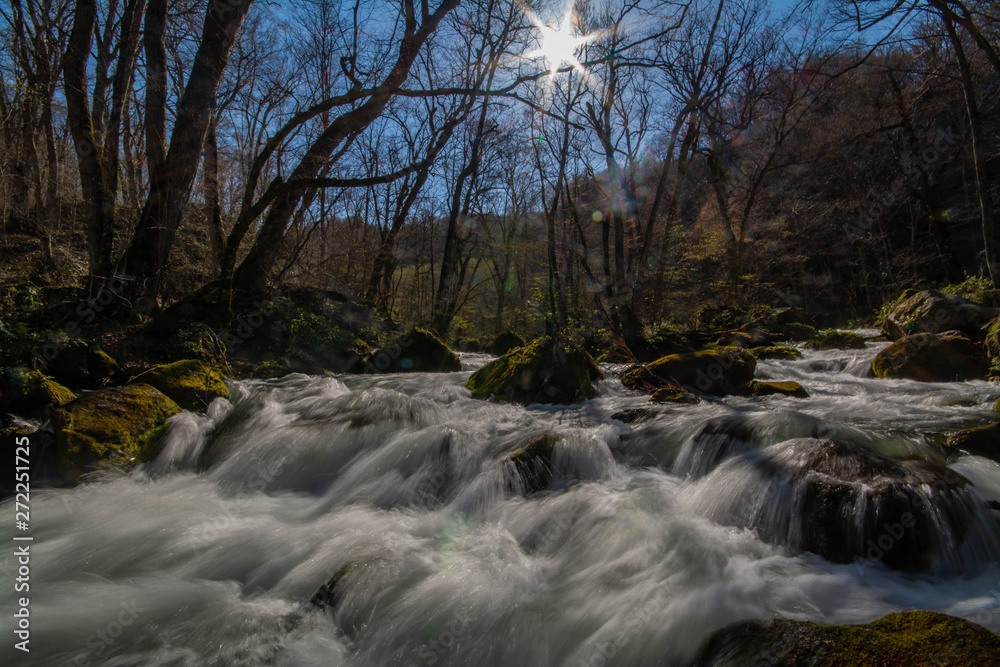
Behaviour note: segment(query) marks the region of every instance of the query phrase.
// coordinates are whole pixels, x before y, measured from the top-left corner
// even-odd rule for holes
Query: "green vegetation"
[[[204,410],[211,401],[218,397],[229,397],[229,391],[219,372],[199,360],[181,360],[173,363],[157,366],[131,379],[131,383],[144,383],[154,387],[185,409],[195,411]]]
[[[503,402],[566,404],[572,404],[592,397],[594,392],[592,382],[603,378],[603,374],[586,351],[573,343],[547,337],[538,339],[523,347],[515,349],[484,366],[472,375],[466,385],[472,392],[473,398],[492,399]]]

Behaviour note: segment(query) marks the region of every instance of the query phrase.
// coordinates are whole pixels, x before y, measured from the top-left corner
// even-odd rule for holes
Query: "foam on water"
[[[610,415],[650,404],[612,378],[599,385],[595,399],[569,409],[504,405],[472,400],[462,385],[483,355],[463,355],[463,373],[331,378],[293,375],[280,380],[234,382],[231,402],[217,401],[205,415],[178,414],[158,461],[127,476],[102,473],[76,489],[37,491],[32,495],[32,650],[26,664],[201,665],[560,665],[683,665],[713,631],[734,621],[782,616],[828,623],[865,622],[892,611],[919,608],[956,614],[1000,631],[999,563],[953,577],[913,576],[894,572],[877,563],[838,565],[788,546],[765,543],[753,530],[720,520],[716,511],[750,479],[732,458],[819,433],[903,457],[942,460],[934,434],[993,418],[988,402],[998,391],[985,383],[925,384],[871,379],[859,370],[878,348],[863,351],[807,353],[803,360],[760,363],[759,378],[799,380],[813,396],[808,400],[731,397],[694,406],[655,406],[650,420],[626,424]],[[549,492],[522,494],[509,456],[526,433],[554,433]],[[975,456],[953,463],[984,498],[1000,499],[1000,465]],[[338,602],[332,611],[309,604],[313,596],[332,579]],[[5,611],[0,632],[10,638],[12,615]]]

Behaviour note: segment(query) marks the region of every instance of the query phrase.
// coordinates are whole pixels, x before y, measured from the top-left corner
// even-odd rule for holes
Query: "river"
[[[828,623],[868,622],[894,610],[927,609],[963,617],[1000,632],[1000,572],[995,521],[983,520],[980,548],[927,575],[896,572],[875,561],[839,564],[770,540],[730,520],[746,490],[740,469],[714,460],[808,436],[848,440],[894,456],[942,461],[939,433],[1000,418],[990,408],[999,388],[984,382],[930,384],[869,378],[868,365],[883,342],[862,351],[806,351],[803,360],[760,362],[757,378],[798,380],[811,394],[810,399],[729,397],[692,406],[659,406],[623,421],[610,416],[651,404],[613,378],[597,383],[595,399],[570,407],[504,405],[471,399],[463,383],[489,357],[463,354],[463,373],[383,376],[287,376],[281,380],[232,382],[230,403],[219,398],[204,415],[176,415],[164,450],[154,464],[126,475],[101,472],[74,489],[34,491],[32,498],[31,650],[22,665],[468,665],[472,666],[685,665],[714,630],[739,620],[784,617]],[[547,492],[527,494],[505,452],[531,434],[554,432],[560,439]],[[984,500],[1000,500],[1000,465],[980,457],[962,457],[948,466],[971,480]],[[741,424],[739,439],[723,433],[715,455],[691,440],[706,424]],[[309,602],[335,576],[332,610]],[[6,655],[14,627],[7,612],[2,621]]]

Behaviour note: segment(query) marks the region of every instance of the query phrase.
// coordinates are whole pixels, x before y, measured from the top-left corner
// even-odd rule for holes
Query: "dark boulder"
[[[802,385],[797,382],[791,381],[751,381],[748,386],[748,394],[755,397],[773,395],[779,395],[797,398],[810,398],[809,394]]]
[[[995,461],[1000,462],[1000,423],[961,430],[950,435],[947,440],[946,449],[954,452],[960,450]]]
[[[488,350],[490,354],[497,356],[501,356],[514,349],[522,347],[527,343],[518,335],[512,332],[504,332],[497,336],[490,345]]]
[[[840,331],[831,329],[819,333],[805,344],[806,349],[821,350],[841,350],[856,349],[861,350],[866,348],[865,339],[857,333],[846,331]]]
[[[461,363],[459,359],[439,337],[427,330],[414,327],[382,348],[374,352],[365,365],[366,372],[387,373],[419,372],[442,373],[461,371]]]
[[[92,389],[106,385],[118,370],[119,364],[94,343],[79,339],[72,339],[62,342],[57,342],[58,352],[52,359],[46,361],[45,371],[62,384],[75,388]]]
[[[768,360],[789,360],[802,358],[802,352],[795,347],[787,346],[765,346],[763,347],[757,347],[747,350],[757,361]]]
[[[76,398],[73,392],[38,371],[23,367],[14,367],[0,371],[0,412],[9,412],[20,416],[45,418],[52,409],[70,402]]]
[[[989,365],[985,352],[982,347],[966,337],[956,334],[941,334],[924,333],[903,337],[879,352],[872,362],[872,371],[876,377],[890,379],[909,379],[927,382],[963,381],[986,378]]]
[[[686,354],[672,355],[660,359],[647,365],[646,370],[662,379],[671,380],[680,385],[687,391],[694,394],[722,396],[742,392],[753,378],[756,367],[756,360],[743,349],[732,347],[723,347]]]
[[[904,293],[891,307],[888,314],[883,318],[882,331],[893,340],[916,334],[927,333],[937,334],[942,332],[956,330],[974,340],[981,340],[985,334],[984,327],[1000,315],[1000,309],[984,306],[954,295],[948,295],[932,290],[926,290],[910,294]]]

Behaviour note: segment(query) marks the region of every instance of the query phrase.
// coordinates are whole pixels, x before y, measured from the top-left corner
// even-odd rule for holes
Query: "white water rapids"
[[[728,397],[695,405],[657,407],[653,420],[627,424],[609,417],[622,410],[651,405],[613,379],[598,383],[595,399],[572,407],[502,405],[472,399],[463,385],[470,373],[326,377],[288,376],[280,380],[233,382],[230,402],[218,399],[204,416],[186,413],[174,417],[166,448],[154,464],[124,477],[104,473],[75,488],[32,493],[31,654],[18,656],[20,665],[207,665],[482,666],[685,665],[714,630],[739,620],[784,617],[828,623],[867,622],[895,610],[926,609],[963,617],[1000,632],[1000,562],[987,560],[966,574],[906,575],[876,563],[834,564],[816,555],[766,543],[751,530],[713,521],[725,490],[689,441],[706,423],[735,418],[749,424],[754,438],[722,456],[809,436],[848,440],[894,456],[945,461],[934,446],[942,432],[998,419],[990,409],[999,389],[984,382],[930,384],[866,378],[868,364],[882,343],[863,351],[809,352],[802,360],[760,362],[757,378],[798,380],[812,395],[811,399]],[[570,447],[556,448],[550,491],[524,496],[503,453],[525,433],[556,431]],[[985,499],[1000,500],[1000,465],[982,458],[966,456],[951,464]],[[310,604],[312,596],[335,575],[341,578],[333,611]],[[12,599],[4,596],[3,655],[12,654]],[[463,354],[467,370],[481,365],[488,357]]]

